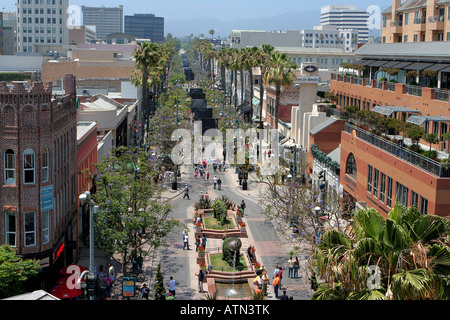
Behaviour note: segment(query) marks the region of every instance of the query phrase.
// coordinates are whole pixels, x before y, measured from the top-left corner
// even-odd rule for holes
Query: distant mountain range
[[[231,21],[223,21],[213,18],[191,19],[187,18],[178,20],[168,21],[165,22],[165,33],[171,33],[174,37],[182,38],[191,34],[195,36],[202,34],[206,37],[210,37],[209,30],[215,30],[214,38],[220,36],[224,38],[228,37],[232,32],[232,30],[259,30],[272,31],[313,29],[314,26],[320,25],[320,10],[315,10],[311,11],[292,12],[269,17],[259,18],[252,18],[250,13],[248,19]]]

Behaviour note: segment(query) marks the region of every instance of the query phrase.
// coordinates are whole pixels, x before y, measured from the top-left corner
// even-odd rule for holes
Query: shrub
[[[220,224],[226,223],[227,217],[227,208],[224,202],[223,203],[220,199],[216,199],[214,202],[213,206],[214,212],[214,218],[216,218]]]

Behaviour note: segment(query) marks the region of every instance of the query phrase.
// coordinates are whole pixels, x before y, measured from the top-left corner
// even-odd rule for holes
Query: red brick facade
[[[57,252],[64,241],[66,249],[69,243],[77,238],[72,232],[75,223],[76,201],[75,197],[77,168],[76,163],[76,105],[75,78],[69,75],[66,78],[66,94],[61,97],[52,96],[52,83],[34,83],[29,91],[22,83],[14,83],[14,87],[11,91],[4,82],[0,83],[0,221],[0,244],[8,243],[7,230],[12,239],[15,238],[15,248],[18,254],[27,258],[48,259],[49,266],[53,264],[57,257]],[[41,187],[53,185],[53,209],[48,211],[49,221],[47,230],[43,212],[41,210]],[[13,169],[15,179],[6,182],[5,155],[6,150],[12,150],[14,162]],[[15,221],[8,226],[5,225],[7,212],[15,212]],[[26,224],[24,220],[25,212],[34,212],[34,222],[31,218]],[[34,152],[34,157],[25,155],[25,150]],[[26,164],[34,168],[34,170],[23,170]],[[48,179],[45,179],[45,172],[48,172]],[[49,153],[46,158],[44,149]],[[30,213],[27,217],[33,217]],[[10,230],[15,226],[15,230]]]

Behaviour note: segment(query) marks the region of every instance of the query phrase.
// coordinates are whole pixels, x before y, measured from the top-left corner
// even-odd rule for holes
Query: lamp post
[[[91,200],[91,196],[90,191],[84,191],[79,197],[80,200],[83,205],[87,199],[88,203],[89,201],[89,222],[90,226],[89,239],[89,269],[90,273],[89,275],[91,278],[94,274],[94,221],[93,217],[94,213],[98,213],[99,207],[93,205],[93,201]],[[94,300],[94,296],[90,295],[90,300]]]

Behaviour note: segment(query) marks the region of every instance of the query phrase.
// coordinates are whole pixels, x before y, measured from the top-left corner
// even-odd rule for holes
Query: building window
[[[49,149],[46,147],[44,147],[42,153],[42,182],[48,182],[49,180]]]
[[[418,205],[418,201],[419,197],[417,193],[411,190],[411,207],[416,206],[414,207],[419,208]]]
[[[5,244],[9,245],[12,247],[16,247],[16,213],[14,212],[5,212],[5,232],[6,230],[5,239]]]
[[[23,160],[24,164],[23,163],[24,169],[24,183],[27,184],[34,184],[35,182],[35,152],[31,149],[26,149],[24,152],[23,156]]]
[[[49,210],[47,210],[42,212],[42,228],[43,244],[49,243],[50,239],[49,224],[50,226],[49,219]]]
[[[393,181],[391,177],[388,177],[387,182],[387,187],[386,204],[387,206],[392,207],[392,195]]]
[[[25,212],[24,215],[24,228],[25,246],[35,246],[36,244],[36,227],[35,229],[36,223],[36,217],[35,212]]]
[[[374,174],[373,189],[373,193],[374,197],[378,197],[378,193],[379,179],[379,171],[378,169],[374,169]]]
[[[380,196],[379,198],[381,202],[384,202],[385,200],[386,179],[386,175],[383,173],[381,173],[380,176]]]
[[[347,159],[346,169],[346,173],[354,179],[356,180],[357,176],[357,170],[355,158],[353,154],[351,153],[350,153]]]
[[[405,13],[404,19],[405,21],[404,20],[404,25],[408,25],[409,21],[409,13]]]
[[[5,169],[4,167],[5,179],[5,184],[8,185],[14,185],[16,184],[15,175],[15,167],[16,169],[15,160],[15,155],[13,150],[9,149],[8,148],[5,152],[4,157]]]
[[[428,200],[426,198],[422,197],[421,196],[420,208],[420,212],[424,214],[427,214],[428,212]]]
[[[372,166],[369,165],[368,168],[368,179],[367,186],[367,190],[370,194],[372,191],[372,180],[373,170]]]
[[[402,183],[397,182],[396,195],[396,200],[401,204],[406,207],[408,206],[408,188],[401,184]]]
[[[417,42],[418,40],[418,36],[416,33],[413,37],[413,42]]]

